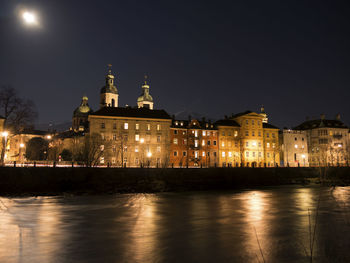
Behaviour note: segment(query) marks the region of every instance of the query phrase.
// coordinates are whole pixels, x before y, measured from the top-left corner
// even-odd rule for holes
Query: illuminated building
[[[301,130],[306,132],[308,145],[309,161],[310,166],[328,166],[347,165],[349,156],[347,149],[349,144],[349,129],[340,119],[339,113],[334,120],[326,119],[323,113],[319,119],[306,121],[293,129],[296,130]]]
[[[142,95],[138,97],[137,102],[137,104],[139,108],[143,107],[151,109],[153,109],[153,99],[149,92],[149,88],[150,88],[148,84],[147,83],[147,76],[145,76],[144,84],[142,86],[142,91],[143,89]]]
[[[279,134],[280,142],[281,165],[285,167],[309,167],[308,155],[308,151],[307,136],[306,131],[298,130],[285,129]]]
[[[219,163],[221,167],[236,167],[240,166],[241,162],[240,145],[240,125],[235,121],[227,118],[222,120],[217,121],[215,124],[218,130],[218,134],[219,156]]]
[[[114,84],[114,76],[111,71],[111,65],[109,65],[109,68],[108,73],[106,76],[106,81],[105,86],[102,87],[100,91],[100,108],[107,107],[118,107],[118,97],[119,97],[118,93],[117,88]]]
[[[214,167],[218,165],[218,134],[217,130],[213,124],[204,120],[202,122],[195,119],[190,119],[189,121],[179,120],[173,120],[170,130],[170,165],[176,167]]]
[[[279,129],[279,128],[276,127],[268,123],[263,123],[264,145],[264,161],[267,167],[275,167],[279,165],[280,161]]]

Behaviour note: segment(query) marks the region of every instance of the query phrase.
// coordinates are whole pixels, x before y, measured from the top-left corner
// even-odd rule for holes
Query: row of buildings
[[[333,120],[326,119],[324,115],[315,120],[308,120],[292,129],[285,129],[281,130],[268,122],[268,117],[263,107],[257,112],[248,111],[228,116],[214,122],[204,119],[194,119],[190,117],[185,120],[176,119],[163,110],[154,109],[154,101],[149,91],[150,87],[146,77],[142,87],[142,93],[137,100],[137,107],[119,107],[118,103],[119,93],[114,81],[114,76],[109,68],[105,84],[100,91],[100,105],[98,111],[93,111],[88,104],[88,98],[84,96],[79,107],[73,112],[72,130],[58,134],[34,131],[13,136],[6,145],[6,161],[24,161],[26,142],[35,135],[50,139],[50,144],[59,146],[60,150],[69,149],[73,152],[77,141],[81,140],[88,134],[94,134],[99,136],[99,150],[96,156],[98,165],[137,167],[146,165],[154,167],[235,167],[242,166],[246,167],[307,166],[348,165],[349,155],[349,129],[340,119],[339,115]]]

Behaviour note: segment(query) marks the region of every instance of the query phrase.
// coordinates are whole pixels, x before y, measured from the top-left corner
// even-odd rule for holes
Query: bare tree
[[[89,134],[84,137],[81,141],[76,152],[77,156],[75,156],[75,159],[81,162],[87,167],[91,167],[96,166],[100,162],[100,158],[103,157],[104,151],[108,149],[109,142],[103,140],[101,136],[96,133],[92,133],[94,134]]]
[[[25,128],[33,127],[33,123],[37,116],[37,112],[34,104],[31,100],[27,100],[20,98],[17,91],[13,88],[9,86],[5,86],[0,89],[0,114],[5,118],[4,125],[4,130],[9,131],[9,139],[13,136],[17,134]],[[5,139],[6,138],[2,137],[2,143],[0,161],[2,166],[4,163],[4,159],[6,147],[5,143]]]

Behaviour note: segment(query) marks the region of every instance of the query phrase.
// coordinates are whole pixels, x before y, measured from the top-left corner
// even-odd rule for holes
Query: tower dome
[[[80,130],[85,130],[88,126],[88,117],[93,111],[90,107],[88,103],[88,98],[87,96],[83,96],[82,99],[82,101],[79,107],[76,108],[73,113],[73,118],[72,122],[73,130],[77,131]]]
[[[137,104],[139,108],[143,107],[151,109],[153,109],[153,104],[154,104],[152,96],[149,94],[149,90],[150,86],[147,83],[147,75],[145,75],[145,78],[144,83],[142,86],[142,90],[143,90],[142,94],[138,97],[137,102]]]
[[[106,82],[105,86],[102,87],[100,91],[100,107],[118,107],[118,92],[117,88],[114,84],[114,78],[115,78],[111,71],[111,64],[108,64],[109,68],[108,73],[106,76]]]

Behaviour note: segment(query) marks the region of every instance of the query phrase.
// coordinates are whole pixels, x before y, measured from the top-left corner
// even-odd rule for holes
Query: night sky
[[[119,93],[119,105],[136,105],[136,99],[140,94],[144,73],[149,74],[150,92],[155,102],[155,108],[167,110],[171,114],[183,111],[197,112],[211,118],[218,118],[247,110],[257,111],[263,103],[272,123],[280,128],[294,126],[305,120],[306,116],[317,117],[322,113],[332,120],[339,111],[343,121],[350,126],[349,94],[350,75],[350,5],[343,1],[182,1],[118,1],[56,0],[28,1],[0,0],[0,85],[11,85],[20,91],[21,95],[34,101],[39,113],[39,122],[52,122],[57,123],[71,120],[73,110],[79,105],[83,94],[88,96],[90,105],[95,111],[98,107],[99,91],[104,84],[107,64],[112,63]],[[39,17],[41,26],[31,28],[24,25],[17,12],[24,9],[35,11]]]

